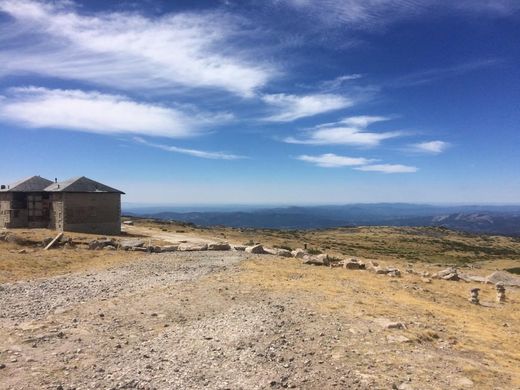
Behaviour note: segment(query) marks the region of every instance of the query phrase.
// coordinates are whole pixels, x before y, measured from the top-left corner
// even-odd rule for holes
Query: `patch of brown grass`
[[[119,251],[113,251],[99,250],[93,251],[85,249],[54,249],[46,251],[41,248],[28,248],[8,243],[0,243],[0,283],[39,278],[60,275],[75,272],[108,268],[115,265],[124,263],[139,257],[144,257],[142,253]],[[21,250],[25,250],[25,253],[20,253]]]
[[[473,367],[479,375],[470,375],[476,383],[491,383],[493,374],[511,375],[514,385],[520,385],[520,373],[517,369],[520,365],[520,291],[508,288],[508,302],[503,305],[495,304],[495,286],[471,283],[436,280],[429,284],[422,283],[418,276],[407,274],[398,279],[362,271],[349,271],[337,268],[315,267],[303,265],[297,260],[287,260],[257,260],[243,263],[239,281],[241,287],[254,286],[283,294],[288,293],[295,294],[311,308],[324,313],[332,314],[336,317],[359,317],[370,318],[383,317],[411,324],[405,334],[416,343],[444,342],[468,357],[470,362],[478,362],[490,367],[491,371],[484,373]],[[475,306],[468,302],[469,290],[476,286],[481,288],[481,306]]]

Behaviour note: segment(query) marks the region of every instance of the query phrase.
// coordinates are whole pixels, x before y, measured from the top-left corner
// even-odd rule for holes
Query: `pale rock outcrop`
[[[221,243],[216,243],[208,244],[208,250],[217,251],[226,251],[231,250],[231,246],[229,243],[225,242],[219,242]]]
[[[293,257],[303,259],[306,254],[307,256],[307,252],[304,249],[298,248],[292,251],[291,252],[291,253]]]
[[[179,252],[180,251],[204,251],[208,249],[208,245],[204,243],[181,243],[178,247]]]

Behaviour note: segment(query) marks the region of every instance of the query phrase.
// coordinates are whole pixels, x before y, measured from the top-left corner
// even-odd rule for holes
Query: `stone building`
[[[121,222],[121,196],[123,192],[85,177],[79,177],[60,182],[53,182],[38,176],[34,176],[9,185],[1,185],[0,190],[0,227],[10,228],[31,227],[44,227],[64,231],[106,234],[120,234]]]

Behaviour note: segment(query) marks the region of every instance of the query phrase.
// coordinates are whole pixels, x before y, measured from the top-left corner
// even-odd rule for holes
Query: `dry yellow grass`
[[[260,288],[284,294],[290,293],[296,295],[313,309],[338,318],[350,318],[355,317],[372,318],[383,317],[405,322],[412,321],[413,325],[406,331],[406,336],[418,343],[439,340],[449,343],[453,349],[467,355],[466,375],[482,388],[490,387],[496,375],[511,376],[511,382],[520,387],[520,292],[513,289],[508,289],[508,302],[502,305],[495,303],[495,290],[493,285],[436,280],[426,285],[417,275],[407,274],[398,279],[362,271],[350,271],[338,268],[315,267],[302,265],[298,260],[288,260],[266,261],[260,260],[243,263],[238,282],[242,288]],[[481,287],[481,306],[475,306],[468,302],[470,287]],[[404,265],[394,262],[398,266]]]
[[[137,253],[132,252],[114,251],[92,251],[85,249],[56,249],[45,251],[41,248],[23,248],[17,245],[4,243],[0,243],[0,283],[11,282],[28,279],[33,279],[89,270],[93,270],[106,268],[127,262],[138,257]],[[19,253],[20,249],[25,249],[26,253]]]

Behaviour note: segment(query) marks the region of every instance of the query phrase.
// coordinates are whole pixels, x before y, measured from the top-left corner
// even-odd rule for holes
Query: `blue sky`
[[[7,183],[36,173],[51,179],[85,175],[126,191],[126,202],[185,204],[313,204],[367,202],[472,203],[519,203],[520,191],[520,2],[513,0],[392,0],[138,1],[54,1],[0,0],[0,92],[1,180]]]

